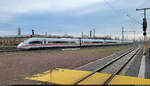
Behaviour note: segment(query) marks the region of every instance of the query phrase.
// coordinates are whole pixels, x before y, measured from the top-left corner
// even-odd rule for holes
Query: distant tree
[[[113,38],[116,40],[119,40],[119,38],[117,37]]]

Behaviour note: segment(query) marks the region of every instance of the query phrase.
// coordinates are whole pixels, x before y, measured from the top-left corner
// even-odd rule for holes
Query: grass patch
[[[109,53],[112,53],[120,51],[126,49],[133,47],[135,46],[131,45],[128,45],[130,46],[115,46],[109,47],[105,47],[101,48],[103,47],[97,48],[93,48],[83,49],[77,50],[63,51],[66,52],[82,52],[83,53],[92,52],[95,53],[93,52],[97,53],[99,52],[100,53],[107,53],[105,52]]]

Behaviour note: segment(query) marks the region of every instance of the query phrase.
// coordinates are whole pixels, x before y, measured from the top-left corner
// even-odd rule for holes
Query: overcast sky
[[[114,36],[121,36],[121,26],[124,26],[125,30],[128,31],[136,31],[137,34],[140,35],[142,34],[142,29],[140,23],[142,23],[143,13],[143,11],[136,11],[136,8],[139,8],[150,7],[150,0],[1,0],[0,3],[0,36],[3,35],[16,35],[17,33],[17,28],[21,26],[22,34],[31,34],[31,30],[34,29],[36,33],[40,34],[44,34],[44,32],[47,32],[52,35],[55,34],[63,35],[64,34],[68,34],[76,36],[80,36],[81,32],[85,32],[83,33],[88,34],[90,33],[88,32],[94,28],[96,29],[96,35],[99,36],[109,35]],[[147,16],[148,24],[150,19],[149,14],[150,16],[150,10],[148,11],[147,12]],[[132,35],[133,33],[126,32],[125,34]],[[148,30],[149,34],[150,30]]]

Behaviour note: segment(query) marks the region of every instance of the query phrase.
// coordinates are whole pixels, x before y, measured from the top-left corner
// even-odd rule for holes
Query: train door
[[[80,37],[79,39],[79,45],[81,48],[82,45],[82,41]]]
[[[47,44],[46,39],[45,41],[44,39],[42,44]]]
[[[46,45],[47,43],[47,42],[44,38],[42,45],[43,48],[48,46]]]

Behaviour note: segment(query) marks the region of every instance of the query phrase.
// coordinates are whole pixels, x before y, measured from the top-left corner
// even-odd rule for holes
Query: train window
[[[42,44],[42,41],[31,41],[33,42],[29,42],[29,44]]]
[[[93,41],[95,42],[91,42],[94,43],[103,43],[99,41]]]
[[[84,41],[84,43],[93,43],[90,41]]]
[[[66,43],[62,41],[56,41],[58,42],[54,42],[59,44],[62,43]]]
[[[100,41],[92,41],[94,42],[90,41],[84,41],[84,43],[104,43]]]
[[[48,42],[49,44],[54,43],[58,44],[69,43],[76,43],[73,41],[50,41]]]
[[[58,43],[76,43],[72,41],[57,41],[59,42],[55,42]]]
[[[53,41],[48,41],[48,44],[55,44],[57,42]]]
[[[105,42],[108,43],[117,43],[115,42]]]

